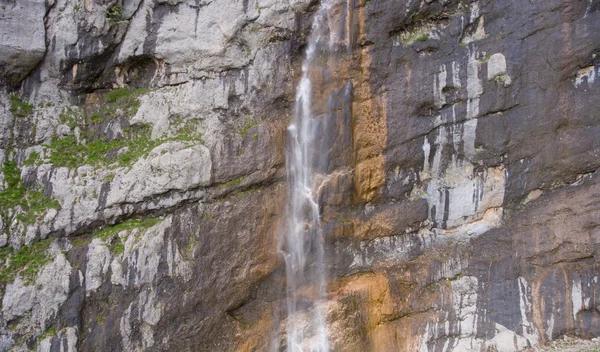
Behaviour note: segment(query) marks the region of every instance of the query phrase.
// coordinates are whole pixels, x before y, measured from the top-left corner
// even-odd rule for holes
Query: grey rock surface
[[[36,1],[2,2],[0,13],[0,156],[2,167],[0,187],[0,351],[254,351],[285,349],[285,278],[279,237],[285,222],[285,148],[303,52],[317,2],[272,0],[244,1]],[[315,75],[314,110],[322,124],[315,155],[328,267],[328,332],[333,351],[513,351],[537,349],[565,335],[588,339],[600,335],[598,290],[600,238],[600,117],[600,2],[594,0],[528,2],[451,0],[436,1],[386,0],[347,2],[335,0],[330,10],[330,35],[339,51],[320,60]],[[305,314],[315,309],[306,301]]]

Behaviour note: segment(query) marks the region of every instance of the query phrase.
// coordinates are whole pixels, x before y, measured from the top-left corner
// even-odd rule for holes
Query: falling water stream
[[[326,275],[324,261],[323,234],[320,221],[320,212],[314,189],[315,163],[314,156],[319,130],[318,117],[313,115],[313,83],[311,79],[311,70],[319,68],[318,56],[328,55],[333,45],[330,34],[328,14],[331,0],[324,0],[314,17],[303,64],[301,79],[296,88],[296,96],[294,121],[288,128],[288,142],[286,163],[288,184],[287,225],[284,242],[287,290],[287,311],[288,315],[286,327],[287,351],[292,352],[329,352],[324,305],[326,294]]]

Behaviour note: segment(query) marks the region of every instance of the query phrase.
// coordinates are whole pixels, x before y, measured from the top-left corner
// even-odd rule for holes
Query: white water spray
[[[316,199],[313,182],[315,162],[313,156],[318,153],[315,149],[319,123],[313,115],[311,69],[319,68],[314,60],[320,55],[327,55],[332,51],[333,41],[330,32],[328,14],[331,0],[324,0],[314,17],[303,64],[301,80],[296,88],[296,100],[294,121],[288,128],[288,142],[286,162],[288,185],[287,226],[284,240],[287,292],[287,352],[329,352],[324,304],[326,298],[326,277],[324,259],[323,233],[320,222],[320,210]]]

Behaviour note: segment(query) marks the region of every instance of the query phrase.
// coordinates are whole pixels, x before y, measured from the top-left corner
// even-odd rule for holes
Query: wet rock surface
[[[0,268],[0,351],[54,351],[247,351],[285,348],[285,280],[279,236],[285,216],[285,132],[292,115],[303,50],[317,3],[305,1],[160,1],[106,2],[57,0],[48,2],[3,2],[0,11],[0,83],[0,159],[2,163]],[[327,259],[328,329],[330,344],[334,351],[512,351],[532,349],[566,335],[589,340],[600,335],[598,289],[600,237],[600,99],[600,2],[595,0],[526,2],[373,0],[335,3],[330,12],[330,37],[337,51],[316,60],[324,69],[315,71],[314,114],[322,120],[315,164]],[[310,313],[310,291],[301,308]],[[553,343],[538,350],[565,347]]]

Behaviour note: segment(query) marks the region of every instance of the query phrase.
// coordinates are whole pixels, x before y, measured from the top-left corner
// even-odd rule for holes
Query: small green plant
[[[122,9],[121,5],[117,4],[114,4],[106,10],[106,18],[110,25],[117,23],[121,20],[122,13]]]
[[[51,337],[56,335],[57,334],[57,330],[56,327],[52,326],[53,327],[48,328],[45,332],[38,337],[38,341],[40,341],[46,339],[47,337]]]
[[[423,34],[425,35],[422,35],[416,38],[415,41],[420,42],[424,42],[428,40],[429,39],[429,35],[427,34]]]
[[[106,175],[103,180],[103,183],[109,183],[113,181],[115,177],[115,175],[111,173],[111,174]]]
[[[27,166],[31,166],[35,164],[37,164],[40,159],[40,154],[37,152],[34,151],[30,153],[28,157],[23,163],[23,164]]]
[[[10,96],[10,106],[9,110],[13,116],[21,118],[26,117],[33,112],[34,106],[30,104],[26,101],[23,101],[19,95],[15,93]]]
[[[118,255],[124,252],[124,246],[120,238],[117,237],[113,242],[110,247],[111,252],[115,255]]]

